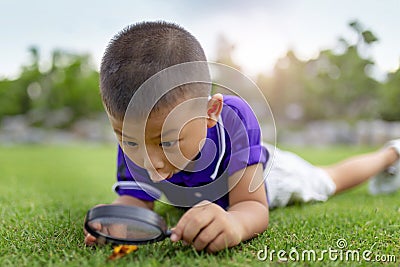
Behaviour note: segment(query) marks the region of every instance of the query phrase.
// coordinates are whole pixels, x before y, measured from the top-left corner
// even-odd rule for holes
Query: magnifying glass
[[[154,212],[143,208],[130,206],[118,205],[107,205],[95,207],[88,211],[85,221],[84,227],[88,233],[95,237],[101,242],[109,242],[115,244],[127,244],[136,245],[152,243],[163,240],[171,235],[171,230],[169,230],[164,219]]]

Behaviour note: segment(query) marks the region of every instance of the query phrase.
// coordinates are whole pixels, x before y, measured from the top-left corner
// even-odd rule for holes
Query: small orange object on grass
[[[112,255],[111,254],[108,258],[108,260],[116,260],[138,249],[138,246],[134,245],[119,245],[114,247]]]

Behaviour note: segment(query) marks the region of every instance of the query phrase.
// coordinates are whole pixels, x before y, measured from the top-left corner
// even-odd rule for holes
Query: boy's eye
[[[128,141],[123,141],[124,145],[132,147],[136,147],[138,144],[136,142]]]
[[[161,146],[166,148],[171,147],[177,144],[178,141],[176,139],[175,141],[161,142],[160,145]]]

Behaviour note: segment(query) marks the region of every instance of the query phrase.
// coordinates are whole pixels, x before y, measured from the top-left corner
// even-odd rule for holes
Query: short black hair
[[[206,62],[206,57],[200,44],[195,37],[177,24],[158,21],[156,22],[143,22],[131,25],[125,28],[112,38],[106,49],[101,63],[100,72],[100,88],[102,100],[109,114],[117,119],[122,119],[134,94],[146,80],[155,74],[169,67],[179,64],[189,62],[199,61]],[[184,85],[165,94],[157,103],[152,110],[157,110],[162,106],[175,104],[176,101],[186,95],[199,97],[210,95],[210,85],[194,86]],[[144,105],[147,103],[138,103],[138,105]],[[209,76],[208,68],[207,75]]]

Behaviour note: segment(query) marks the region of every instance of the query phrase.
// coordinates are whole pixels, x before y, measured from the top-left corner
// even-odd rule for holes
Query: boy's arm
[[[216,204],[205,201],[200,203],[186,212],[179,221],[172,234],[171,240],[175,242],[179,240],[183,240],[187,243],[192,244],[197,250],[201,250],[205,249],[210,252],[215,252],[225,248],[234,246],[245,240],[251,238],[264,231],[268,225],[268,207],[265,189],[263,182],[263,173],[262,164],[255,164],[248,167],[235,173],[229,178],[231,183],[236,184],[229,194],[230,208],[226,211]],[[253,193],[249,191],[250,184],[257,183],[260,185]]]
[[[150,201],[146,201],[127,195],[121,195],[123,196],[119,196],[112,204],[121,205],[127,205],[140,207],[152,210],[154,209],[154,202]]]
[[[239,232],[242,241],[249,239],[266,230],[268,226],[269,213],[266,192],[263,179],[263,169],[262,164],[257,164],[246,167],[245,171],[241,170],[233,174],[230,178],[230,183],[238,182],[229,193],[229,202],[230,206],[228,212],[240,227]],[[256,191],[250,192],[251,188]]]

